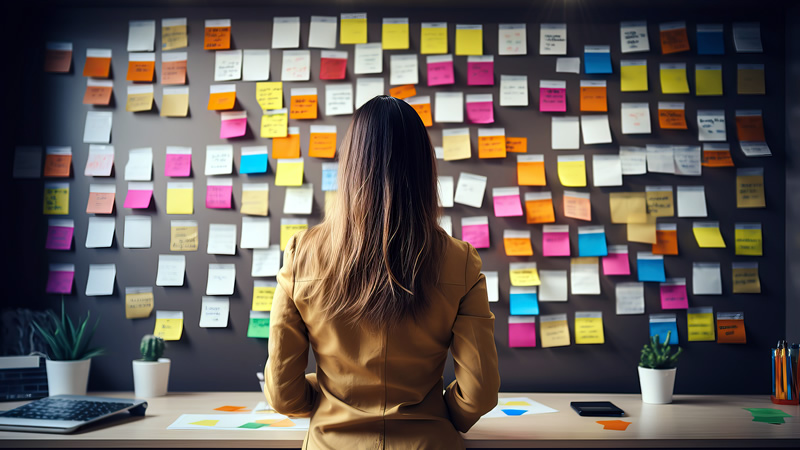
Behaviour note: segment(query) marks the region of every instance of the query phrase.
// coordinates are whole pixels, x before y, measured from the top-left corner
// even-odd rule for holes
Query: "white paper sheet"
[[[540,46],[539,51],[540,55],[567,55],[567,23],[542,23],[540,26]]]
[[[538,299],[540,302],[557,301],[567,301],[568,297],[568,276],[566,270],[539,270],[539,275],[541,283],[539,287]]]
[[[355,50],[354,57],[355,61],[354,70],[354,74],[375,74],[382,73],[383,69],[383,51],[381,43],[370,43],[366,44],[355,44]]]
[[[646,145],[647,157],[647,171],[651,173],[660,173],[673,174],[675,173],[674,152],[674,147],[671,145]]]
[[[649,103],[621,103],[622,129],[622,134],[651,134],[651,125]]]
[[[627,282],[623,283],[619,283],[615,286],[616,300],[616,315],[644,314],[645,310],[644,283],[640,282]]]
[[[95,216],[89,218],[85,248],[108,248],[112,246],[115,230],[115,217],[99,217]]]
[[[227,297],[213,296],[203,296],[201,303],[201,315],[199,323],[199,327],[204,328],[224,328],[228,326],[229,313],[230,309],[230,299]]]
[[[529,106],[528,91],[528,78],[524,75],[501,75],[500,80],[500,106]]]
[[[309,31],[308,48],[319,48],[332,49],[336,48],[336,41],[338,18],[334,16],[311,16]]]
[[[577,74],[580,73],[580,57],[559,57],[556,61],[556,73],[573,73]]]
[[[270,244],[270,218],[268,218],[242,216],[242,228],[240,244],[240,248],[245,249],[264,248],[268,248]]]
[[[110,143],[113,117],[111,111],[87,111],[83,139],[83,143],[98,144],[106,144]]]
[[[499,275],[497,271],[484,271],[483,273],[485,277],[488,300],[490,302],[499,302]]]
[[[236,251],[237,231],[237,224],[217,224],[211,223],[209,226],[209,233],[207,251],[208,254],[212,254],[235,255]]]
[[[612,141],[607,113],[600,115],[581,115],[581,128],[584,145],[611,143]]]
[[[578,116],[553,116],[551,119],[551,148],[554,150],[579,149],[580,145],[580,124]]]
[[[720,263],[694,262],[692,274],[692,295],[722,295],[722,291]]]
[[[311,214],[313,206],[313,195],[314,193],[313,184],[309,183],[305,183],[300,186],[288,186],[285,190],[285,197],[283,213],[286,214]]]
[[[641,175],[647,173],[647,155],[646,148],[642,147],[624,146],[620,146],[620,158],[622,166],[622,175]]]
[[[647,25],[646,21],[630,21],[628,22],[621,22],[620,27],[621,51],[623,53],[645,52],[649,52],[650,48],[649,43]]]
[[[232,174],[233,160],[233,145],[206,145],[206,156],[204,173],[206,176],[211,175],[227,175]]]
[[[608,155],[594,154],[592,158],[593,175],[592,178],[594,187],[609,186],[622,186],[622,163],[619,155]]]
[[[570,281],[571,293],[574,295],[601,295],[599,277],[599,264],[577,264],[571,263],[570,268]]]
[[[726,141],[726,124],[724,110],[697,110],[698,136],[698,141]]]
[[[677,209],[678,217],[707,217],[707,210],[704,186],[677,186]]]
[[[459,177],[454,199],[455,203],[462,204],[476,208],[481,208],[486,187],[487,181],[487,177],[485,176],[461,172]]]
[[[270,77],[270,73],[271,55],[270,50],[266,49],[243,49],[242,81],[268,81]]]
[[[434,114],[434,118],[435,122],[444,123],[464,123],[464,97],[463,92],[447,92],[437,91],[435,95]]]
[[[438,176],[438,185],[440,205],[445,208],[449,208],[454,206],[454,180],[452,176]]]
[[[233,295],[235,282],[236,268],[235,264],[209,264],[206,295]]]
[[[310,50],[284,50],[282,57],[282,72],[281,81],[310,81]]]
[[[137,52],[141,51],[150,52],[154,51],[156,24],[155,20],[130,20],[129,25],[127,47],[127,52]]]
[[[384,94],[384,86],[385,80],[381,77],[366,77],[356,79],[356,108],[360,108],[365,103],[375,97]]]
[[[130,149],[128,161],[125,167],[125,174],[124,179],[127,181],[152,181],[153,153],[152,148],[136,148],[138,149]]]
[[[392,54],[390,57],[390,85],[406,85],[408,84],[415,85],[419,83],[419,72],[418,55],[414,54]]]
[[[116,264],[89,264],[89,271],[85,294],[87,296],[106,296],[113,295],[116,272]]]
[[[242,50],[224,50],[224,51],[215,51],[215,62],[214,81],[225,81],[238,80],[241,78],[242,66]]]
[[[152,220],[151,216],[145,215],[129,215],[125,216],[124,235],[124,239],[123,248],[151,248]]]
[[[353,87],[351,83],[344,83],[340,84],[326,84],[325,89],[325,116],[345,115],[353,114]]]
[[[254,249],[251,272],[251,276],[256,277],[271,277],[275,276],[279,273],[280,267],[281,252],[279,245],[273,245],[265,249]]]
[[[272,42],[272,48],[276,49],[295,48],[300,48],[300,17],[273,17]]]

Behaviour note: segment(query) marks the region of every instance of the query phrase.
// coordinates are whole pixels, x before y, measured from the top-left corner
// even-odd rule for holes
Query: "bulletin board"
[[[739,345],[687,341],[686,311],[676,311],[680,342],[683,349],[675,389],[680,394],[766,393],[770,388],[767,349],[783,336],[785,303],[784,110],[784,27],[780,14],[748,8],[642,8],[560,3],[558,7],[534,4],[530,7],[502,9],[385,8],[371,7],[344,10],[321,6],[305,8],[243,7],[189,8],[55,8],[25,22],[35,41],[19,53],[25,76],[21,76],[12,145],[70,145],[73,153],[69,218],[76,220],[74,240],[70,251],[45,251],[48,218],[42,212],[43,180],[10,180],[13,150],[4,151],[4,183],[11,191],[8,240],[15,263],[10,269],[8,307],[60,308],[60,296],[44,295],[49,263],[75,263],[73,294],[66,297],[67,309],[74,314],[88,310],[102,319],[95,339],[106,348],[106,355],[93,359],[90,390],[131,390],[130,360],[137,358],[140,337],[153,331],[155,318],[126,320],[124,306],[125,286],[153,286],[156,310],[183,310],[185,327],[180,341],[169,342],[165,356],[173,359],[170,390],[256,390],[256,377],[267,357],[267,340],[246,338],[253,289],[252,250],[238,248],[234,256],[206,254],[209,223],[236,224],[241,234],[241,183],[269,182],[270,241],[279,242],[285,189],[274,184],[276,161],[271,158],[266,176],[240,175],[238,170],[241,147],[272,144],[258,135],[261,111],[255,98],[255,82],[237,82],[237,110],[248,111],[248,133],[228,142],[219,138],[220,114],[206,109],[214,65],[214,52],[203,50],[203,19],[231,18],[233,49],[269,48],[273,16],[301,16],[300,49],[307,48],[310,15],[338,16],[342,12],[367,11],[369,43],[381,40],[381,17],[409,17],[410,50],[384,51],[383,75],[388,94],[390,54],[419,53],[420,22],[447,21],[450,54],[455,46],[455,24],[483,24],[483,54],[494,54],[494,86],[466,86],[467,56],[454,56],[455,85],[427,87],[424,55],[420,56],[418,95],[434,96],[436,91],[459,91],[468,94],[493,93],[495,122],[485,127],[504,127],[508,136],[528,137],[528,153],[545,155],[547,187],[520,187],[521,193],[549,190],[553,195],[557,224],[569,224],[573,256],[577,253],[577,226],[604,225],[608,244],[628,244],[632,276],[600,276],[601,295],[570,295],[567,302],[540,302],[540,314],[567,313],[571,334],[575,311],[602,311],[606,343],[563,347],[510,348],[508,344],[509,292],[508,263],[535,260],[540,270],[569,270],[570,258],[542,257],[542,225],[526,225],[524,217],[494,218],[491,194],[493,188],[516,186],[516,155],[499,160],[477,158],[477,124],[434,124],[429,130],[434,146],[442,145],[442,128],[470,127],[472,159],[438,162],[439,174],[458,178],[461,171],[489,177],[481,209],[458,204],[444,212],[452,217],[454,237],[461,237],[461,217],[489,216],[491,248],[480,250],[484,271],[499,271],[500,301],[492,304],[503,391],[582,392],[638,392],[637,370],[640,348],[648,339],[648,314],[661,312],[658,283],[645,283],[645,315],[615,315],[614,284],[636,280],[636,252],[650,250],[650,245],[627,242],[625,225],[610,224],[609,192],[643,191],[647,185],[704,185],[708,208],[708,219],[670,218],[666,222],[677,223],[680,255],[664,257],[667,277],[686,277],[690,306],[712,306],[715,311],[744,311],[748,343]],[[697,109],[724,109],[732,157],[737,168],[764,167],[766,209],[736,209],[735,168],[704,168],[701,178],[652,173],[625,177],[622,187],[592,187],[591,155],[616,154],[620,146],[656,144],[697,145]],[[128,20],[156,19],[156,49],[160,41],[160,18],[188,17],[188,55],[189,117],[161,118],[160,54],[156,59],[155,108],[145,113],[125,112]],[[612,142],[563,152],[550,150],[552,114],[538,111],[538,86],[541,79],[567,81],[567,115],[579,116],[579,80],[606,80]],[[318,87],[320,107],[318,120],[290,120],[289,126],[299,126],[306,181],[314,184],[314,211],[307,218],[312,227],[324,218],[324,193],[320,189],[322,159],[307,157],[309,125],[336,125],[340,143],[352,116],[324,116],[324,82],[319,79],[320,49],[311,49],[311,82],[284,82],[284,103],[293,87]],[[555,73],[556,56],[539,56],[539,23],[568,23],[568,56],[583,58],[583,45],[610,45],[613,74]],[[169,254],[170,220],[187,219],[199,221],[199,251],[188,253],[184,287],[155,287],[158,254]],[[89,145],[81,141],[87,109],[113,111],[112,139],[116,157],[112,178],[99,180],[83,176]],[[166,215],[165,147],[169,145],[193,147],[194,215]],[[558,180],[556,158],[560,154],[585,154],[592,205],[591,223],[564,218],[561,201],[564,189]],[[228,327],[219,329],[198,327],[209,263],[236,264],[237,274]],[[90,182],[116,182],[116,231],[112,248],[88,249],[84,246],[89,215],[85,213]],[[205,209],[205,146],[228,143],[234,145],[233,210]],[[153,147],[154,205],[146,211],[122,208],[128,183],[122,178],[129,149]],[[86,48],[111,48],[114,90],[110,107],[92,107],[81,104],[87,82],[82,73]],[[747,158],[739,151],[734,118],[737,109],[762,109],[771,158]],[[692,262],[721,262],[723,296],[693,296],[691,292]],[[734,257],[734,223],[761,222],[764,233],[763,257]],[[73,42],[72,71],[67,74],[45,74],[40,70],[45,40]],[[145,214],[152,216],[152,247],[146,250],[122,247],[124,215]],[[621,134],[620,102],[650,102],[652,134]],[[527,23],[527,56],[497,56],[498,23]],[[113,296],[85,297],[89,263],[116,263],[116,286]],[[650,52],[621,55],[619,21],[647,20]],[[691,51],[666,55],[660,53],[658,23],[686,20]],[[620,93],[619,59],[647,59],[649,91]],[[696,97],[693,66],[697,63],[722,64],[724,96]],[[686,62],[690,95],[661,95],[658,68],[661,62]],[[740,63],[765,63],[766,95],[736,95],[736,66]],[[758,261],[762,294],[732,294],[731,262]],[[529,107],[502,107],[498,104],[500,75],[528,76]],[[760,21],[764,53],[735,53],[731,25],[738,21]],[[695,24],[723,23],[725,55],[697,56]],[[693,220],[718,221],[727,249],[699,249],[691,232]],[[688,131],[662,130],[658,127],[657,102],[685,102]],[[504,229],[531,230],[534,257],[506,257],[502,246]],[[270,82],[281,79],[281,50],[272,50]],[[355,85],[353,45],[336,45],[349,54],[346,81]],[[452,364],[447,364],[444,381],[453,379]]]

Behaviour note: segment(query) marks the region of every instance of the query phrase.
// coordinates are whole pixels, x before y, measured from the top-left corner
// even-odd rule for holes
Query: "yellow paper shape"
[[[604,344],[603,322],[601,318],[575,317],[575,344]]]
[[[696,94],[698,96],[719,96],[723,95],[722,76],[722,70],[695,70]]]
[[[363,44],[367,43],[367,18],[356,18],[354,19],[341,19],[340,28],[340,44]]]
[[[43,214],[47,215],[69,215],[69,187],[63,188],[46,188],[44,192]]]
[[[133,94],[127,95],[126,107],[126,111],[132,112],[147,111],[151,110],[154,96],[152,92],[147,93]]]
[[[686,94],[690,93],[687,79],[686,70],[685,68],[681,68],[677,69],[660,69],[660,75],[662,94]]]
[[[162,98],[162,106],[160,115],[164,117],[185,117],[188,115],[189,99],[189,94],[173,94],[171,95],[164,95]]]
[[[557,320],[555,321],[540,321],[540,330],[541,344],[542,348],[556,347],[561,346],[570,346],[570,337],[567,322],[566,320]]]
[[[287,136],[288,124],[288,113],[274,113],[263,115],[262,117],[260,129],[260,136],[263,138],[279,138]]]
[[[737,176],[736,180],[737,186],[737,208],[765,208],[765,199],[763,175],[746,175],[744,176]]]
[[[530,406],[530,404],[529,402],[521,401],[509,401],[502,404],[505,406]]]
[[[627,223],[627,241],[653,244],[657,244],[657,239],[656,216],[648,214],[644,223]]]
[[[674,217],[674,198],[672,189],[666,191],[646,191],[645,195],[646,199],[647,213],[652,216],[657,217]]]
[[[287,244],[291,237],[297,233],[308,229],[308,224],[281,224],[281,251],[285,250]]]
[[[693,233],[699,247],[702,248],[726,248],[725,243],[718,226],[700,227],[695,226],[693,229]]]
[[[483,55],[483,40],[482,29],[456,29],[455,41],[455,55]]]
[[[270,311],[271,309],[273,299],[276,288],[269,286],[261,286],[257,287],[254,287],[252,307],[252,310],[257,311]]]
[[[557,168],[558,166],[558,174],[561,184],[566,187],[586,187],[586,177],[585,160],[580,160],[578,161],[558,161]]]
[[[448,47],[447,26],[443,27],[422,27],[420,35],[420,54],[446,54],[448,51]]]
[[[193,189],[183,189],[167,188],[167,214],[193,214]]]
[[[154,297],[153,292],[142,292],[140,293],[129,293],[125,295],[125,313],[127,319],[131,319],[146,318],[150,316],[154,306]]]
[[[385,50],[409,49],[409,23],[403,23],[395,24],[393,23],[384,23],[382,26],[382,48]]]
[[[621,192],[619,193],[613,192],[609,194],[610,212],[612,223],[646,223],[648,219],[647,215],[646,196],[644,192]]]
[[[533,251],[531,241],[529,238],[504,238],[504,246],[505,252],[507,256],[533,256]]]
[[[509,270],[509,277],[512,286],[539,286],[541,282],[536,268],[525,268],[521,269],[513,269]]]
[[[260,216],[268,216],[268,206],[269,190],[243,190],[242,195],[242,201],[240,213],[244,214]]]
[[[258,103],[262,110],[274,110],[283,108],[283,89],[281,80],[274,82],[260,82],[256,83],[256,98]]]
[[[761,293],[760,279],[757,268],[733,268],[732,272],[733,282],[733,293]]]
[[[735,231],[735,254],[745,256],[763,256],[763,246],[762,229],[741,229],[737,228]]]
[[[187,27],[186,25],[177,25],[173,26],[162,26],[162,51],[166,51],[186,47],[188,46]]]
[[[275,183],[276,186],[301,186],[303,181],[304,161],[292,162],[279,161],[276,172]]]
[[[198,251],[198,226],[171,226],[170,251]]]
[[[215,420],[205,419],[207,420],[202,420],[190,423],[190,425],[209,426],[215,426],[219,421],[220,420]]]
[[[443,146],[444,161],[467,159],[471,158],[471,150],[469,134],[463,134],[461,135],[455,135],[443,136],[442,140]]]
[[[156,321],[154,331],[154,335],[168,341],[180,340],[183,326],[183,319],[173,318],[157,318]],[[212,422],[216,423],[216,421],[210,420],[201,422]],[[208,426],[213,426],[213,424],[209,424]]]
[[[259,419],[254,421],[256,423],[266,424],[269,425],[280,421],[282,419]]]
[[[337,197],[338,193],[337,191],[325,191],[325,197],[324,210],[325,216],[328,216],[332,209],[335,205],[335,201]]]
[[[764,69],[737,69],[737,93],[741,95],[765,95],[765,86]]]
[[[688,337],[688,341],[716,341],[715,328],[713,313],[687,313]]]
[[[647,66],[645,65],[624,65],[620,67],[620,90],[623,92],[631,92],[648,91]]]

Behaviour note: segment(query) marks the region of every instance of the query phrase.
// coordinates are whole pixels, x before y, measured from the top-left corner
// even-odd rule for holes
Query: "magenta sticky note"
[[[432,63],[427,64],[427,76],[428,86],[434,86],[454,84],[454,70],[452,61]]]
[[[543,232],[543,239],[542,250],[543,256],[570,256],[569,232]]]
[[[246,118],[239,118],[235,119],[223,120],[221,122],[220,134],[220,138],[223,139],[239,137],[244,136],[245,132],[246,132],[247,120]]]
[[[71,292],[74,276],[74,271],[50,271],[49,274],[46,289],[46,293],[66,294],[70,294]]]
[[[210,209],[231,209],[232,187],[233,186],[212,185],[211,186],[207,186],[206,207]]]
[[[186,177],[190,176],[191,170],[191,154],[166,154],[165,167],[164,175],[170,177]]]
[[[481,224],[479,225],[472,225],[462,226],[462,240],[471,244],[475,248],[490,248],[489,232],[489,228],[488,224]]]
[[[558,88],[540,88],[540,112],[566,112],[567,108],[566,103],[566,89]]]
[[[494,196],[493,198],[494,212],[496,217],[503,217],[522,216],[523,213],[519,195],[508,195],[506,196]]]
[[[467,118],[469,122],[477,124],[488,124],[494,122],[493,109],[493,102],[466,102],[466,108]]]
[[[529,323],[508,323],[509,333],[509,347],[536,347],[536,332],[535,334],[536,326],[534,322]]]
[[[74,227],[49,226],[46,241],[46,249],[51,250],[70,250],[74,232]]]
[[[124,204],[124,208],[139,209],[145,209],[149,208],[150,203],[153,191],[151,190],[129,190],[127,193]]]
[[[475,85],[494,85],[494,77],[493,72],[494,66],[494,62],[468,62],[468,68],[467,66],[468,75],[467,84],[472,86]]]
[[[688,301],[686,288],[686,284],[661,284],[660,289],[660,293],[662,309],[688,309]]]
[[[628,253],[609,253],[608,255],[602,258],[603,269],[604,275],[630,275],[630,266]]]

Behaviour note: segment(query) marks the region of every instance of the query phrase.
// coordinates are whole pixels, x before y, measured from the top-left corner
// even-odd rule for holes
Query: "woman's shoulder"
[[[463,284],[467,282],[466,277],[468,272],[474,271],[476,265],[480,271],[480,259],[475,249],[468,243],[448,235],[445,239],[443,257],[441,265],[441,269],[440,282],[450,284]]]

